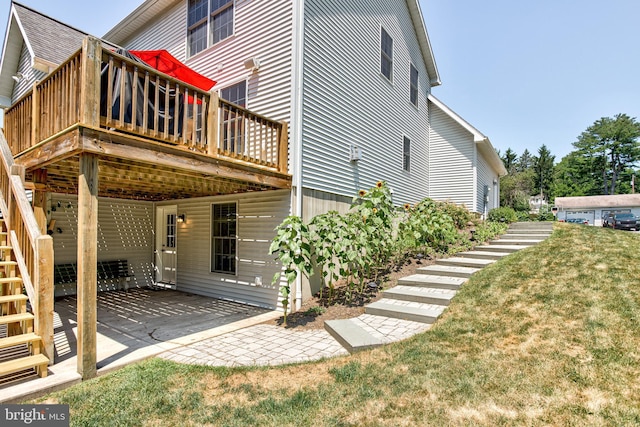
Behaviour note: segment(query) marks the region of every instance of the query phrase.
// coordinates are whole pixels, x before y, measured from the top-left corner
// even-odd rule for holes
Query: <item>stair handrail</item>
[[[15,164],[10,147],[4,135],[4,131],[0,130],[0,207],[8,234],[8,242],[12,247],[15,260],[35,318],[34,327],[34,332],[42,337],[44,354],[53,361],[53,313],[54,309],[53,288],[53,241],[51,236],[42,233],[28,198],[24,184],[24,168]]]

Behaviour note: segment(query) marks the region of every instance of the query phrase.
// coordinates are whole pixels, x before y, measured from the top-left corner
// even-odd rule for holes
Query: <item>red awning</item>
[[[200,74],[178,60],[165,50],[157,50],[141,51],[131,50],[129,52],[139,58],[150,66],[157,70],[205,91],[209,91],[214,86],[216,82]]]

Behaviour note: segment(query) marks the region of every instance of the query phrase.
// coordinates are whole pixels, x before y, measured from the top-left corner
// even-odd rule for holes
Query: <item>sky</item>
[[[640,0],[419,0],[443,85],[431,89],[433,94],[490,139],[495,148],[502,153],[509,147],[519,155],[526,149],[534,155],[544,143],[558,161],[573,149],[572,144],[583,131],[598,119],[624,113],[632,117],[640,118],[640,32],[637,28],[640,15]],[[19,0],[23,4],[96,36],[101,36],[141,4],[143,0]],[[9,10],[10,0],[0,0],[0,27],[3,41]]]

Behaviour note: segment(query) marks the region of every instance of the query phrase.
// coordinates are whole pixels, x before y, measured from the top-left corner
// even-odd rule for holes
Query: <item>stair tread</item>
[[[365,307],[365,313],[402,319],[426,323],[432,323],[440,316],[446,307],[441,305],[419,303],[402,301],[383,298]]]
[[[461,257],[465,257],[472,258],[476,256],[479,257],[491,257],[500,258],[505,257],[512,254],[509,252],[501,252],[497,251],[493,252],[485,251],[479,251],[471,250],[473,251],[468,251],[457,253],[456,255]]]
[[[4,277],[0,278],[0,283],[7,283],[18,282],[22,282],[22,278],[20,277]]]
[[[26,333],[28,334],[23,334],[2,338],[0,338],[0,348],[4,348],[11,347],[16,345],[25,344],[33,341],[37,341],[41,339],[41,337],[33,333]]]
[[[436,264],[441,265],[449,265],[465,267],[477,268],[481,268],[489,265],[495,263],[495,260],[480,259],[460,257],[457,256],[449,258],[436,260]]]
[[[17,322],[34,319],[34,315],[30,313],[20,313],[18,314],[14,314],[10,315],[0,316],[0,324],[5,324]]]
[[[403,285],[399,285],[384,291],[382,295],[384,299],[395,299],[441,305],[448,305],[453,297],[456,295],[456,291],[450,289],[434,288],[420,287]]]
[[[23,294],[18,294],[16,295],[8,295],[0,296],[0,303],[14,302],[17,301],[27,301],[29,297]]]
[[[444,276],[433,274],[416,274],[404,277],[398,280],[398,284],[401,284],[411,282],[437,283],[448,284],[461,285],[467,281],[467,278],[457,277]]]
[[[329,334],[335,338],[341,345],[351,353],[379,346],[383,344],[382,341],[375,337],[358,325],[349,319],[342,319],[338,320],[330,320],[325,322],[325,328]]]
[[[29,356],[5,362],[0,363],[0,375],[8,374],[30,368],[34,368],[41,365],[48,365],[49,359],[45,355],[41,354],[37,354],[35,355]]]

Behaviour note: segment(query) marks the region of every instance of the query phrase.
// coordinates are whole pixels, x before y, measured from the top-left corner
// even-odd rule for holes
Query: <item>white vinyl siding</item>
[[[180,200],[166,203],[173,205],[177,204],[178,212],[184,213],[187,219],[184,223],[178,224],[177,243],[177,282],[178,290],[276,309],[278,305],[279,284],[271,285],[273,275],[281,270],[281,266],[269,252],[269,246],[275,234],[274,230],[289,213],[291,192],[287,190],[278,190],[227,196]],[[237,243],[237,275],[210,272],[211,220],[211,206],[215,203],[237,203],[238,234]]]
[[[496,182],[498,178],[487,162],[482,154],[478,152],[477,157],[477,183],[476,212],[486,213],[498,205],[496,200],[499,200],[499,195],[493,183],[495,178]],[[485,211],[484,189],[486,185],[489,190],[488,196],[489,200],[486,204],[486,212]]]
[[[472,134],[462,127],[444,112],[429,102],[430,120],[431,125],[430,132],[431,153],[430,162],[430,197],[436,200],[449,201],[459,204],[464,204],[469,210],[476,211],[476,203],[474,187],[474,166],[475,148]]]
[[[428,195],[428,122],[427,107],[420,112],[407,101],[410,84],[410,63],[414,63],[419,71],[419,104],[426,105],[426,96],[429,89],[427,73],[406,2],[390,2],[386,1],[356,2],[308,0],[305,5],[303,128],[302,133],[303,154],[302,175],[304,188],[353,197],[358,190],[371,187],[379,180],[386,180],[393,190],[395,203],[416,202]],[[380,58],[381,28],[385,29],[393,39],[393,85],[380,76]],[[403,155],[401,148],[403,135],[411,140],[411,174],[402,169]],[[362,149],[362,159],[355,163],[350,162],[350,147],[353,143]]]
[[[98,261],[127,260],[129,268],[129,273],[133,275],[128,283],[129,287],[145,287],[153,284],[153,268],[152,264],[154,245],[153,221],[154,213],[153,203],[104,198],[98,198],[98,240],[97,244],[98,254]],[[55,220],[55,226],[52,234],[55,256],[55,264],[75,263],[77,259],[77,231],[78,205],[76,196],[57,194],[50,194],[51,204],[51,220]],[[106,283],[100,282],[98,290],[108,290],[117,288],[117,283]],[[75,290],[74,286],[65,288]],[[76,293],[70,291],[66,293]]]
[[[147,27],[138,32],[133,38],[123,44],[129,49],[165,49],[192,68],[217,82],[214,89],[234,84],[241,80],[247,80],[247,108],[272,119],[290,121],[293,32],[293,3],[289,0],[236,0],[234,6],[234,35],[211,47],[187,59],[187,11],[186,2],[181,2]],[[247,69],[243,63],[250,58],[259,58],[261,66],[257,72]]]

